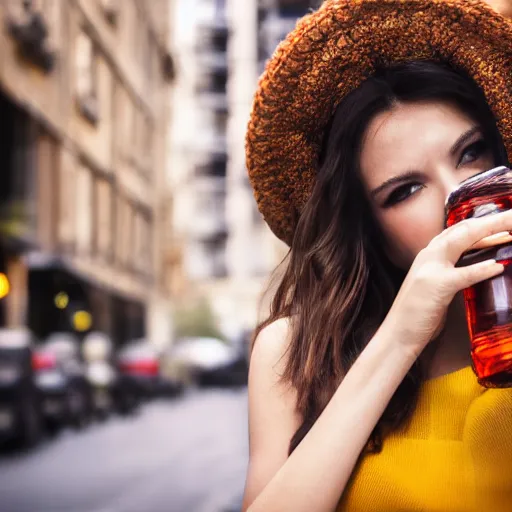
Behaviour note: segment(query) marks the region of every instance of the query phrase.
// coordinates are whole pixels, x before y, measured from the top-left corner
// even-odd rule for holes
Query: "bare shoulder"
[[[275,372],[282,372],[286,363],[287,351],[290,339],[290,322],[288,318],[282,318],[265,327],[259,334],[255,342],[251,356],[251,367],[256,371],[264,369],[269,370],[272,368]]]
[[[255,342],[251,356],[249,375],[249,394],[250,420],[251,434],[257,429],[259,434],[259,427],[266,427],[265,422],[271,421],[279,415],[286,415],[288,419],[292,417],[295,406],[296,395],[293,389],[282,379],[288,356],[288,348],[290,340],[290,323],[287,317],[274,322],[263,329],[259,334]]]
[[[290,336],[289,319],[281,319],[271,324],[261,331],[256,340],[251,356],[249,379],[249,418],[250,460],[244,501],[246,505],[250,504],[277,472],[287,459],[290,440],[300,425],[300,420],[296,411],[296,394],[293,388],[282,381],[281,377],[285,367]]]

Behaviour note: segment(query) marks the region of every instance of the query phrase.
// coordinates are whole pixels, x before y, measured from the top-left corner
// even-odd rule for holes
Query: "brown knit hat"
[[[290,246],[298,218],[310,194],[315,180],[320,147],[325,129],[339,102],[373,73],[377,65],[414,60],[432,60],[443,61],[463,69],[480,85],[495,116],[509,156],[512,160],[512,23],[479,0],[326,0],[318,10],[300,19],[296,27],[278,47],[260,79],[252,110],[246,141],[247,168],[258,206],[271,230]]]

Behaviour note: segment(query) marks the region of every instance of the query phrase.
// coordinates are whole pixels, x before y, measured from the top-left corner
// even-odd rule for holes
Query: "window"
[[[226,239],[223,237],[217,237],[202,242],[202,246],[205,258],[209,261],[209,274],[211,277],[220,278],[228,276],[227,275],[226,246]]]
[[[214,0],[214,8],[215,18],[218,19],[224,19],[226,15],[226,11],[225,0]]]
[[[224,156],[214,156],[211,160],[200,165],[196,166],[196,176],[205,176],[225,178],[227,170],[227,158]]]
[[[216,52],[222,53],[226,53],[228,49],[228,45],[229,33],[227,28],[221,27],[223,28],[218,28],[214,30],[211,36],[211,43],[212,49]]]
[[[206,191],[197,191],[197,215],[203,219],[208,219],[208,223],[214,223],[216,232],[223,232],[226,228],[226,199],[225,192],[221,190],[212,190]]]
[[[147,26],[145,22],[143,11],[141,11],[142,6],[137,2],[129,2],[132,4],[131,9],[130,23],[131,27],[130,34],[131,49],[133,61],[133,64],[137,69],[143,73],[146,64],[145,60],[147,56],[147,45],[148,41]]]
[[[132,234],[133,238],[132,257],[132,267],[139,272],[141,265],[142,241],[142,231],[141,220],[140,216],[137,211],[133,216],[133,227]]]
[[[153,71],[153,55],[156,51],[156,47],[154,44],[149,31],[145,30],[143,33],[141,53],[142,59],[141,65],[144,76],[145,90],[149,96],[153,91],[153,82],[154,78]]]
[[[126,266],[133,269],[133,256],[135,252],[134,246],[135,242],[134,233],[134,223],[135,221],[133,208],[131,204],[126,200],[124,204],[124,224],[123,233],[124,237],[123,252],[123,258]]]
[[[76,81],[76,89],[78,105],[81,112],[90,122],[95,123],[98,121],[99,110],[98,108],[97,71],[96,52],[93,41],[83,30],[79,35],[76,41],[75,55]]]
[[[153,134],[154,132],[151,120],[140,108],[133,108],[133,116],[132,143],[130,148],[132,156],[135,156],[135,161],[138,171],[147,176],[149,176],[151,171],[151,166],[153,155]]]
[[[142,134],[142,146],[141,151],[143,170],[145,174],[150,175],[152,170],[153,152],[153,134],[154,132],[152,123],[150,119],[146,114],[142,118],[144,125],[144,130]]]
[[[140,111],[136,105],[132,104],[132,111],[131,118],[132,116],[131,137],[130,136],[131,144],[131,155],[137,157],[138,157],[140,153],[141,139],[141,135],[142,131],[141,126],[141,115]]]
[[[134,146],[135,135],[134,118],[135,113],[132,98],[124,87],[119,82],[116,86],[116,113],[114,121],[116,124],[115,132],[116,140],[116,145],[123,159],[132,155]]]
[[[75,241],[77,225],[76,214],[76,195],[71,192],[77,190],[76,179],[76,171],[75,164],[70,153],[66,149],[62,149],[61,163],[58,167],[59,171],[59,223],[58,236],[60,244],[64,250],[70,250],[73,246]]]
[[[295,0],[292,2],[278,2],[278,12],[279,16],[283,17],[296,19],[301,17],[305,15],[313,7],[315,7],[318,2],[309,0]]]
[[[49,46],[53,49],[60,47],[60,35],[63,3],[52,0],[39,0],[42,6],[42,12],[48,24],[49,29],[48,34],[48,40]]]
[[[148,275],[152,275],[153,273],[153,224],[149,218],[145,216],[143,226],[143,233],[144,255],[144,273]]]
[[[112,235],[112,195],[110,183],[102,179],[96,181],[96,195],[97,199],[96,216],[96,224],[97,250],[100,257],[104,260],[108,261],[111,255]]]
[[[46,74],[53,70],[56,58],[54,50],[58,43],[58,36],[60,36],[60,15],[61,3],[50,0],[34,0],[30,1],[14,0],[3,1],[7,15],[7,26],[10,34],[16,41],[20,55],[42,69]]]
[[[115,229],[116,233],[115,242],[115,256],[116,262],[122,265],[125,263],[123,250],[124,248],[124,232],[125,228],[124,221],[124,202],[122,196],[118,195],[115,200],[116,208],[116,225]]]
[[[132,256],[134,251],[133,246],[133,237],[132,233],[133,225],[133,211],[129,202],[123,196],[118,196],[116,202],[117,223],[116,228],[116,258],[118,263],[124,268],[131,266],[132,261]]]
[[[92,41],[85,33],[81,32],[77,39],[76,50],[76,86],[78,95],[82,97],[91,96],[96,96],[94,71],[94,51]]]
[[[215,53],[226,54],[228,50],[229,31],[227,26],[211,26],[207,24],[207,25],[199,27],[198,44],[198,50],[206,50]]]
[[[46,43],[53,49],[58,46],[58,39],[61,22],[61,18],[62,2],[53,0],[32,0],[28,3],[21,0],[8,0],[7,5],[10,15],[23,23],[29,23],[33,22],[33,16],[41,15],[47,29]]]
[[[221,136],[225,136],[227,131],[228,119],[228,110],[216,110],[214,112],[213,119],[214,129],[217,134]]]
[[[228,71],[224,69],[215,69],[211,71],[205,71],[200,74],[199,81],[197,88],[197,92],[207,92],[221,94],[226,94],[227,92]]]
[[[99,0],[101,8],[102,8],[106,19],[112,25],[116,25],[117,21],[118,13],[119,9],[118,0]]]
[[[147,214],[140,210],[134,210],[133,215],[133,236],[132,259],[133,268],[138,272],[145,274],[151,274],[152,270],[152,234],[151,230],[152,226]]]
[[[225,93],[227,92],[228,71],[223,69],[218,69],[220,70],[216,70],[212,73],[211,80],[211,85],[214,92]]]
[[[91,173],[89,169],[83,165],[79,165],[77,170],[75,194],[76,222],[76,230],[77,252],[80,254],[90,254],[91,250],[92,234],[92,216],[93,212],[92,205],[93,196],[92,179]]]

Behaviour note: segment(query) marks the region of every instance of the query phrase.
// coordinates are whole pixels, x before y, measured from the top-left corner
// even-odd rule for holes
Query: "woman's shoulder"
[[[290,440],[299,427],[302,420],[297,413],[295,390],[282,379],[286,361],[285,356],[289,342],[290,325],[288,319],[282,318],[268,325],[260,331],[254,343],[250,362],[248,399],[249,407],[249,434],[250,460],[246,488],[246,502],[252,501],[264,488],[287,460]]]
[[[286,355],[290,340],[290,335],[291,327],[289,317],[283,317],[269,324],[262,329],[257,336],[252,347],[251,360],[251,366],[256,367],[262,365],[266,367],[278,367],[283,368],[286,360]]]
[[[289,391],[283,380],[283,376],[286,368],[288,349],[290,342],[290,323],[288,318],[281,318],[266,326],[260,331],[253,344],[249,368],[249,394],[251,397],[251,392],[260,394],[270,392],[274,393],[275,389],[280,389],[280,393]]]
[[[261,331],[255,341],[251,358],[249,373],[249,394],[250,430],[253,440],[252,447],[267,445],[267,443],[273,447],[270,452],[277,450],[281,453],[281,463],[286,459],[289,441],[300,424],[300,419],[296,412],[296,405],[297,397],[295,389],[283,378],[285,372],[287,348],[289,344],[290,326],[289,321],[283,318],[268,325]]]

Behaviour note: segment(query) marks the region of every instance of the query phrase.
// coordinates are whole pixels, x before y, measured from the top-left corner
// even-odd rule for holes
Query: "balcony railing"
[[[199,97],[199,104],[204,108],[213,110],[224,111],[228,109],[227,87],[228,85],[228,69],[216,69],[203,69],[196,86],[196,93]]]
[[[191,236],[198,240],[205,240],[219,236],[226,236],[228,231],[225,214],[208,212],[210,213],[196,213],[194,217],[194,221],[191,227]]]
[[[185,261],[188,268],[188,275],[193,279],[199,280],[212,279],[220,279],[228,276],[228,272],[225,251],[223,252],[217,251],[213,252],[206,249],[202,249],[203,256],[197,256],[193,259],[189,258]]]
[[[191,235],[195,238],[201,240],[205,240],[225,236],[227,232],[226,201],[226,180],[222,177],[207,176],[203,175],[196,178],[195,183],[195,195],[194,214],[190,221],[188,228]]]
[[[227,109],[229,105],[228,102],[228,98],[226,93],[221,93],[206,91],[201,91],[198,96],[198,105],[202,108],[212,110],[218,110]]]
[[[208,26],[220,29],[225,29],[228,25],[225,4],[224,0],[204,0],[197,5],[197,20],[200,26]]]
[[[31,62],[46,73],[49,73],[54,68],[56,57],[55,53],[49,48],[48,39],[49,32],[48,25],[42,13],[32,7],[31,1],[24,4],[24,16],[19,19],[9,16],[6,19],[7,30],[15,41],[20,55],[25,59]]]
[[[227,138],[226,133],[220,133],[212,131],[201,130],[198,136],[198,141],[196,145],[197,150],[205,154],[212,155],[226,155],[228,147],[227,146]]]
[[[198,93],[206,92],[220,94],[227,94],[228,72],[227,68],[220,67],[222,68],[212,68],[214,69],[203,68],[198,81],[196,89]]]
[[[198,51],[205,51],[205,50],[217,53],[226,53],[228,49],[229,35],[229,30],[227,25],[203,25],[199,27],[198,46]]]
[[[311,8],[314,8],[318,7],[322,0],[274,0],[275,4],[278,9],[289,10],[296,10],[304,12]]]
[[[198,53],[197,54],[197,61],[199,65],[202,70],[206,70],[212,73],[225,73],[228,68],[228,60],[227,53],[223,53],[211,51],[203,51]]]
[[[224,155],[223,157],[214,157],[205,163],[197,165],[195,170],[196,176],[201,177],[224,178],[226,177],[227,169],[227,159]]]

